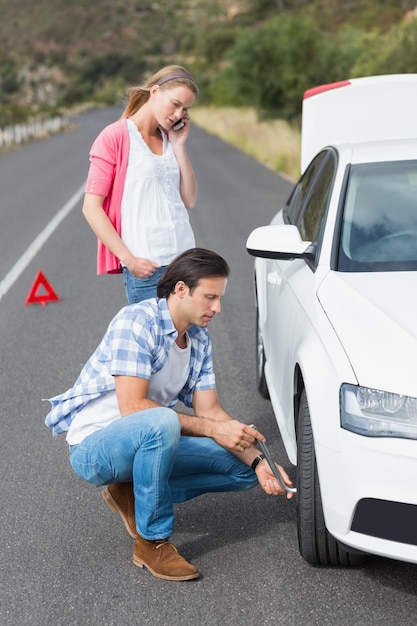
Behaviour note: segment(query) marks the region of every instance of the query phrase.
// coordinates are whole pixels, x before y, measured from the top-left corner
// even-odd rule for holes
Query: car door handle
[[[272,285],[280,285],[281,283],[281,278],[276,271],[272,271],[274,272],[269,272],[267,275],[267,282],[271,284]]]

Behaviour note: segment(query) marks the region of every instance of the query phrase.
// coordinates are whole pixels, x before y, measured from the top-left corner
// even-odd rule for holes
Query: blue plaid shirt
[[[178,334],[174,325],[165,299],[156,298],[124,307],[112,320],[99,346],[85,365],[73,387],[64,393],[49,399],[52,407],[45,420],[45,424],[53,429],[53,435],[66,433],[74,417],[87,403],[110,391],[115,389],[114,375],[136,376],[147,379],[162,368],[167,359],[169,351]],[[187,330],[191,346],[189,376],[183,388],[176,399],[169,406],[174,406],[179,399],[187,406],[191,408],[194,391],[206,390],[215,388],[215,378],[213,368],[211,341],[207,329],[192,326]]]

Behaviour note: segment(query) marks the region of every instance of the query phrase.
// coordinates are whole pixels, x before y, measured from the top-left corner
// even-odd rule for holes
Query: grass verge
[[[295,181],[300,175],[300,157],[301,135],[299,129],[283,120],[275,120],[259,121],[256,111],[251,109],[206,107],[196,105],[191,112],[192,122],[240,149],[273,170],[286,175]]]

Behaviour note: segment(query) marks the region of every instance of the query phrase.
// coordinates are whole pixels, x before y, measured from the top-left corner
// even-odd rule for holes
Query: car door
[[[272,403],[284,442],[295,439],[293,412],[294,375],[296,346],[302,339],[301,334],[309,332],[308,314],[314,307],[316,287],[314,275],[319,261],[321,242],[327,208],[336,169],[336,153],[330,149],[322,152],[315,158],[296,186],[286,207],[278,214],[273,222],[296,225],[304,241],[311,241],[315,248],[315,257],[311,262],[303,259],[285,260],[268,260],[265,274],[267,323],[268,329],[263,335],[268,338],[265,350],[266,361],[265,374]]]

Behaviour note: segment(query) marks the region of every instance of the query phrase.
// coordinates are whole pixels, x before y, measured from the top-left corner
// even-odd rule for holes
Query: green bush
[[[7,59],[3,61],[3,62],[0,68],[0,102],[8,102],[8,96],[18,92],[20,88],[20,83],[16,66],[16,64],[13,60]]]
[[[345,30],[334,36],[319,29],[313,20],[308,17],[296,15],[279,15],[262,26],[243,32],[226,54],[228,65],[214,77],[210,86],[210,95],[216,104],[240,106],[254,106],[264,115],[291,119],[300,115],[303,92],[313,86],[346,78],[347,73],[361,43],[361,37],[357,30]],[[344,46],[339,45],[343,39]]]
[[[226,53],[226,52],[234,43],[240,31],[234,25],[222,25],[210,29],[201,36],[198,45],[198,53],[203,56],[207,64],[208,68],[219,61]]]
[[[141,81],[143,75],[147,68],[147,62],[133,55],[112,52],[91,57],[88,61],[79,68],[75,66],[71,68],[72,79],[62,91],[60,101],[61,105],[73,105],[85,101],[97,99],[98,101],[111,103],[114,95],[116,99],[123,96],[121,92],[121,85],[125,87],[129,84],[135,84]],[[115,92],[119,89],[119,94]]]
[[[78,83],[90,83],[98,84],[109,77],[116,76],[124,79],[128,82],[137,82],[147,67],[146,62],[141,62],[136,56],[113,52],[108,53],[90,58],[80,71],[78,78]]]
[[[403,22],[392,27],[386,34],[382,34],[377,30],[367,36],[367,46],[363,49],[362,53],[352,67],[352,77],[384,74],[413,73],[417,73],[417,18],[407,22]]]
[[[28,116],[27,109],[16,104],[10,103],[6,105],[1,103],[0,104],[0,129],[10,125],[13,125],[26,122]]]

